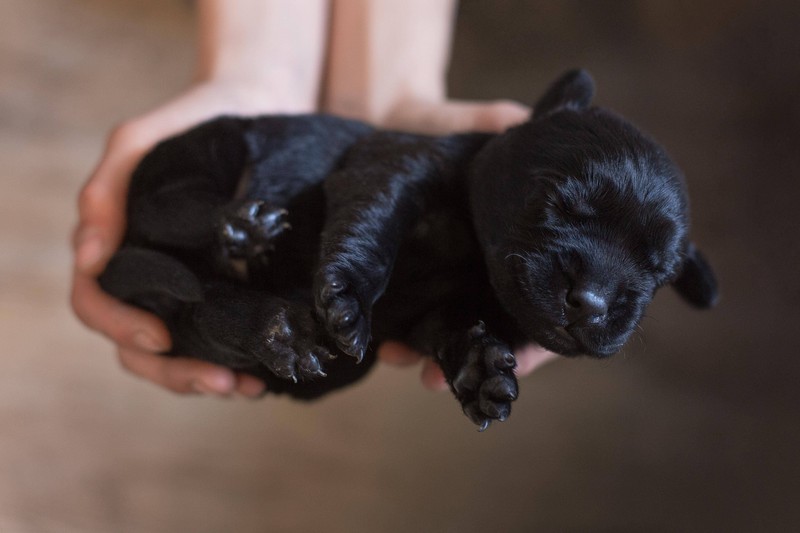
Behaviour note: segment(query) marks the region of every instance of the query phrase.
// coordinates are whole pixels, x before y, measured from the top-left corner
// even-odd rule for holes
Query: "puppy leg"
[[[215,229],[220,210],[231,200],[247,165],[249,156],[246,140],[247,120],[224,118],[212,121],[161,143],[145,157],[135,171],[131,181],[128,199],[128,240],[135,245],[147,247],[165,247],[183,250],[210,250],[215,243]]]
[[[503,421],[510,415],[511,403],[517,398],[518,388],[514,371],[516,360],[504,335],[493,333],[501,330],[505,317],[499,313],[489,288],[480,289],[480,281],[468,276],[461,279],[464,289],[446,303],[431,311],[421,320],[404,340],[421,352],[430,354],[440,366],[451,389],[461,405],[464,412],[483,432],[493,420]],[[500,327],[489,327],[478,317],[484,317],[489,323]],[[458,277],[454,272],[453,279]]]
[[[316,311],[331,337],[342,350],[360,361],[366,350],[370,338],[372,306],[385,290],[401,243],[428,207],[452,194],[457,194],[464,165],[485,140],[486,136],[461,136],[442,138],[432,138],[389,133],[378,133],[353,148],[344,164],[343,169],[325,180],[325,191],[328,208],[321,246],[321,260],[314,284]]]
[[[450,343],[437,352],[437,359],[451,388],[462,406],[464,413],[483,431],[488,428],[492,420],[506,421],[511,411],[511,402],[518,397],[518,385],[513,370],[516,365],[516,361],[508,345],[487,333],[485,325],[481,322],[455,338]]]

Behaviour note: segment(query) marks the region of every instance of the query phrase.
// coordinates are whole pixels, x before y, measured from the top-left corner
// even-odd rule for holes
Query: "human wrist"
[[[198,5],[198,48],[196,76],[197,83],[226,88],[249,103],[272,107],[281,112],[310,112],[317,108],[327,20],[327,2],[323,0],[307,0],[303,2],[292,0],[199,0]]]
[[[285,113],[289,114],[310,113],[316,111],[317,107],[316,95],[311,91],[299,89],[297,84],[290,74],[276,69],[270,72],[263,71],[257,75],[214,72],[201,73],[196,76],[193,85],[196,90],[211,90],[223,95],[238,109],[252,114],[259,113]]]
[[[444,101],[446,94],[446,70],[456,5],[455,0],[407,0],[403,2],[374,2],[370,0],[352,0],[345,2],[337,2],[332,19],[327,71],[322,108],[331,113],[384,126],[396,109],[411,101],[425,101],[432,105]]]

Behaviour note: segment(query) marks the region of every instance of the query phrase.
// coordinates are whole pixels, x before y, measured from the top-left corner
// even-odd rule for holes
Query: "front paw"
[[[314,290],[317,316],[325,326],[328,333],[340,349],[360,362],[363,358],[370,340],[371,322],[370,316],[371,304],[364,301],[364,281],[360,284],[351,273],[339,268],[328,266],[319,271],[314,282]]]
[[[483,323],[479,323],[469,331],[469,346],[466,359],[450,383],[466,415],[483,431],[488,428],[492,420],[506,421],[511,411],[511,402],[517,398],[518,392],[517,381],[513,371],[516,365],[516,361],[508,346],[487,334]]]

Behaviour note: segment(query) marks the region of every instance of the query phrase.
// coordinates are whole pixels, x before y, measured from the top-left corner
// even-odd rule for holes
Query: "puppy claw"
[[[318,361],[330,361],[336,359],[337,355],[324,347],[318,346],[314,352],[314,356],[315,355]]]
[[[506,403],[497,403],[486,398],[482,397],[479,402],[480,411],[494,419],[500,419],[504,420],[507,419],[510,413],[510,404]]]
[[[305,356],[298,359],[297,365],[299,369],[301,374],[306,375],[314,374],[322,368],[319,361],[315,355],[309,351]]]
[[[340,343],[340,349],[348,355],[354,358],[357,364],[361,363],[365,355],[366,350],[363,346],[359,345],[355,345]]]
[[[513,369],[516,365],[516,361],[514,356],[509,352],[502,356],[499,360],[495,362],[496,367],[502,370],[509,369]]]
[[[356,354],[354,354],[356,361],[357,365],[358,364],[362,362],[364,358],[365,352],[364,348],[359,348]]]
[[[252,218],[256,216],[263,205],[263,201],[257,200],[259,201],[252,201],[242,204],[237,213],[241,218]]]
[[[496,369],[502,371],[513,369],[516,365],[516,360],[512,353],[504,346],[494,345],[486,347],[485,359],[487,367],[487,371],[491,373]]]
[[[296,374],[293,369],[288,367],[282,363],[280,364],[273,364],[270,368],[275,375],[283,379],[297,383],[297,378]]]
[[[500,375],[485,381],[481,387],[481,395],[493,400],[506,401],[512,401],[516,399],[518,394],[518,388],[516,383],[511,379],[505,376]]]
[[[483,425],[487,418],[480,410],[476,401],[474,401],[464,404],[462,408],[466,416],[474,423],[479,426]]]

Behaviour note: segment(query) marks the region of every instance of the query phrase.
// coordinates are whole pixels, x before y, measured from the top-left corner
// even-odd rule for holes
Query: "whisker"
[[[520,254],[515,252],[512,252],[507,255],[504,259],[507,261],[513,257],[517,257],[523,261],[527,263],[527,258]]]

